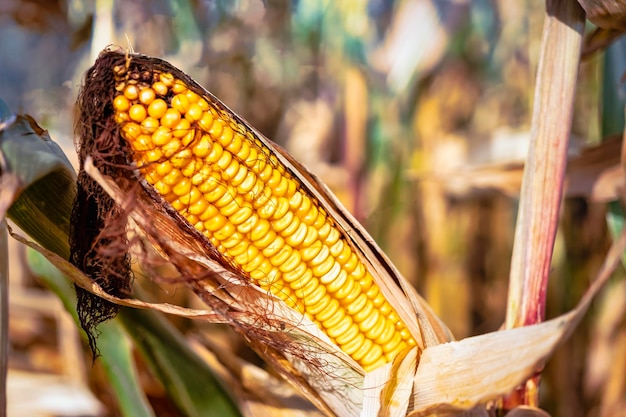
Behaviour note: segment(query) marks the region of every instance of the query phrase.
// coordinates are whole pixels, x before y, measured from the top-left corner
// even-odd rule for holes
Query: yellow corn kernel
[[[181,115],[179,111],[173,108],[168,108],[161,118],[161,124],[166,127],[173,129],[177,126],[181,119]]]
[[[167,95],[169,89],[168,88],[165,84],[160,81],[158,81],[152,84],[152,88],[155,92],[157,94],[161,96],[163,96]]]
[[[191,104],[188,98],[185,94],[178,94],[172,98],[171,102],[171,106],[175,109],[181,114],[185,114],[189,108]]]
[[[128,112],[130,119],[138,123],[140,123],[146,118],[147,114],[146,107],[140,104],[133,104],[130,108]]]
[[[148,114],[152,117],[156,119],[160,119],[164,115],[168,108],[167,104],[162,98],[158,98],[153,100],[148,107]]]
[[[190,132],[191,126],[190,122],[186,119],[180,119],[178,123],[172,128],[172,135],[177,138],[183,138]]]
[[[147,106],[151,104],[152,102],[156,97],[155,91],[151,88],[145,88],[140,91],[139,96],[138,98],[141,103]]]
[[[152,117],[148,116],[141,123],[141,125],[143,133],[147,134],[151,134],[155,132],[160,125],[159,121],[156,119]]]
[[[161,147],[170,142],[172,138],[171,129],[164,126],[159,126],[154,132],[152,137],[154,145]]]
[[[113,102],[113,106],[116,112],[126,112],[129,110],[130,106],[130,102],[128,98],[123,95],[119,95],[117,96],[116,96]]]
[[[127,99],[132,101],[137,99],[139,95],[139,89],[135,84],[130,84],[125,87],[124,91],[124,95]]]

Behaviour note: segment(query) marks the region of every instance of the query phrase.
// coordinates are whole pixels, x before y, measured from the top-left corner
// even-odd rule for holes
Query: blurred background
[[[191,76],[268,137],[282,145],[331,187],[459,339],[499,329],[504,319],[517,200],[528,142],[535,74],[544,15],[544,3],[537,0],[511,2],[504,0],[177,0],[0,0],[0,96],[15,113],[29,113],[63,148],[70,159],[76,161],[73,140],[73,107],[83,75],[102,49],[113,44],[167,60]],[[620,78],[626,69],[626,43],[622,37],[607,51],[590,55],[581,65],[570,153],[573,162],[554,257],[547,305],[549,318],[565,312],[578,301],[603,260],[610,241],[605,209],[615,183],[610,174],[618,165],[626,92]],[[21,247],[11,251],[11,286],[9,408],[12,415],[117,416],[115,403],[107,400],[107,391],[88,373],[98,372],[82,349],[79,335],[58,301],[29,272]],[[616,277],[570,340],[557,351],[544,373],[541,406],[554,416],[601,416],[607,402],[624,401],[626,338],[624,315],[626,290],[623,277]],[[163,395],[157,383],[147,375],[145,383],[157,410]],[[621,106],[605,106],[607,96],[614,96]],[[178,415],[167,404],[158,415]],[[74,408],[62,408],[69,400]]]

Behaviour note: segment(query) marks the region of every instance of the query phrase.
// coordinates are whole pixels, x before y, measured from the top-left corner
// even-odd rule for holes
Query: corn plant
[[[94,353],[99,351],[113,374],[115,365],[108,353],[118,350],[128,364],[128,351],[114,345],[119,329],[102,323],[117,315],[153,369],[167,387],[179,408],[187,415],[276,413],[291,415],[448,415],[456,413],[478,416],[510,411],[510,415],[543,415],[537,407],[539,372],[556,347],[572,333],[594,297],[619,263],[626,246],[626,233],[619,233],[596,279],[573,311],[545,322],[545,296],[562,194],[577,75],[586,13],[576,2],[548,1],[536,84],[531,147],[525,170],[513,253],[506,324],[501,331],[455,341],[451,332],[394,266],[370,236],[316,175],[263,135],[185,73],[165,61],[115,48],[105,49],[87,73],[77,105],[77,126],[80,167],[78,177],[33,119],[4,113],[0,127],[3,160],[0,215],[9,217],[35,241],[10,232],[13,236],[42,254],[75,284],[79,300],[75,313]],[[209,367],[155,311],[231,326],[291,388],[268,375],[255,379],[237,373],[254,367],[214,347]],[[132,261],[137,259],[149,280],[187,287],[207,305],[199,310],[145,301],[133,283]],[[132,390],[126,415],[151,415],[139,391]],[[56,290],[64,300],[71,298],[65,281],[56,280]],[[245,390],[252,382],[266,384],[261,395]],[[278,392],[293,388],[293,403]],[[131,365],[126,380],[136,386]],[[166,266],[175,272],[163,275]]]

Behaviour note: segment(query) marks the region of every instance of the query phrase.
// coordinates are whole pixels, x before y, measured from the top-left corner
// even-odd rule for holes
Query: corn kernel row
[[[218,109],[170,74],[155,71],[150,82],[125,79],[119,83],[113,105],[122,136],[131,146],[136,163],[148,182],[189,222],[198,230],[231,262],[247,274],[256,284],[275,295],[316,323],[341,349],[369,371],[391,360],[399,351],[415,343],[404,325],[378,288],[369,272],[324,210],[315,199],[306,193],[265,145],[225,112]]]

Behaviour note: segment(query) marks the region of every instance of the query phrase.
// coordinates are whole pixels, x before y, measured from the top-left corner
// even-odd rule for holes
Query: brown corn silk
[[[160,59],[108,50],[103,52],[88,73],[79,101],[79,120],[77,128],[81,166],[89,155],[98,171],[112,178],[123,190],[133,190],[136,200],[147,201],[177,222],[181,233],[192,237],[204,253],[216,261],[227,271],[281,300],[294,311],[314,323],[337,346],[367,372],[391,361],[401,350],[422,344],[417,324],[412,321],[410,306],[397,311],[388,300],[388,295],[403,296],[397,282],[377,283],[378,270],[374,270],[360,246],[379,256],[379,250],[354,219],[344,217],[336,199],[324,200],[327,189],[280,148],[267,140],[212,95],[179,70]],[[129,199],[121,210],[92,179],[80,173],[79,196],[74,211],[73,262],[95,279],[108,292],[125,295],[129,289],[130,273],[124,272],[120,280],[109,284],[108,277],[121,275],[119,271],[128,271],[128,243],[124,230],[124,213],[138,203]],[[250,340],[259,338],[280,352],[282,342],[265,338],[252,327],[245,327],[233,320],[232,324]],[[87,330],[111,315],[111,310],[85,317]],[[195,283],[212,278],[205,273],[195,277],[192,268],[183,275]],[[388,276],[395,277],[397,273],[384,257],[381,267]],[[224,315],[233,313],[221,303]]]

